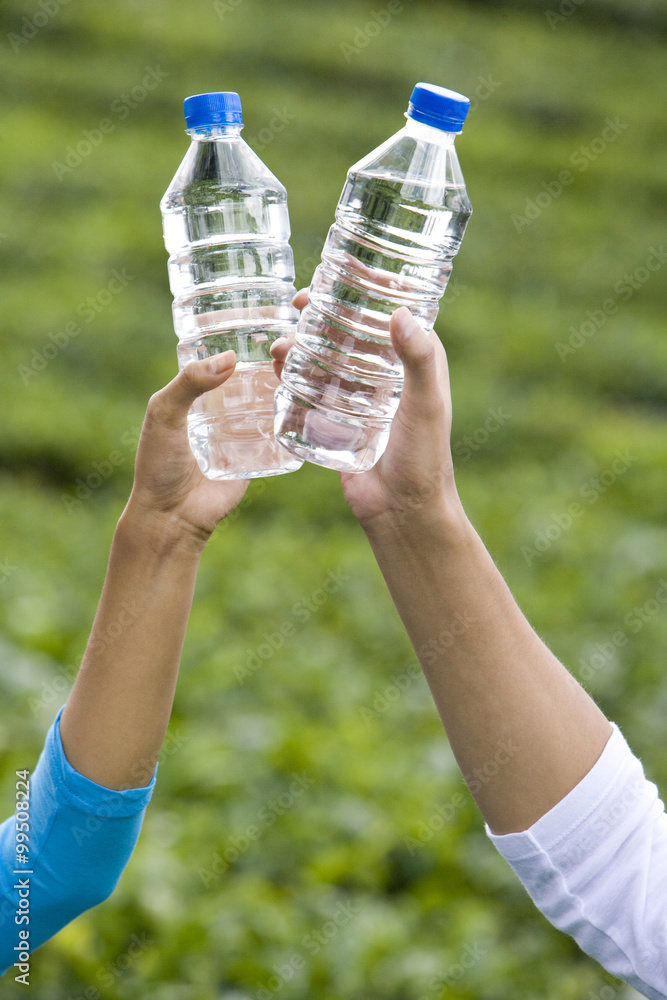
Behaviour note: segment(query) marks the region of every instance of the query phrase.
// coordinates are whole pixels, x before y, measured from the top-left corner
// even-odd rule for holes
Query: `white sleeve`
[[[667,817],[655,785],[647,780],[640,761],[634,756],[616,725],[600,759],[583,780],[561,801],[525,832],[494,836],[487,825],[486,833],[520,878],[536,905],[555,926],[573,936],[583,950],[610,972],[653,1000],[667,999]]]

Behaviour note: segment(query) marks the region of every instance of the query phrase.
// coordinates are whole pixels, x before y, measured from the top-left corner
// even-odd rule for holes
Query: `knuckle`
[[[199,383],[197,366],[195,361],[189,361],[180,372],[180,376],[185,385],[192,388],[197,388]]]
[[[148,401],[146,412],[146,419],[154,421],[159,421],[164,407],[164,390],[160,389],[152,394]]]
[[[168,401],[167,386],[153,393],[148,401],[145,418],[145,423],[149,426],[159,424],[168,425],[172,419],[172,409]]]

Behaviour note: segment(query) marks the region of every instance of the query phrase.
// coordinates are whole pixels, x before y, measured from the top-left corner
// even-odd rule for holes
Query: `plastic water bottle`
[[[192,450],[203,473],[210,479],[254,478],[298,470],[303,461],[277,444],[273,432],[274,397],[278,382],[273,373],[269,348],[274,340],[295,331],[298,314],[290,302],[294,294],[294,268],[285,188],[239,135],[243,126],[240,98],[235,92],[215,92],[188,97],[183,104],[191,145],[161,202],[165,244],[170,255],[168,266],[180,369],[193,359],[206,358],[233,348],[238,364],[232,377],[221,387],[204,394],[193,405],[188,416],[188,433]]]
[[[402,366],[390,342],[389,323],[393,310],[405,304],[428,332],[432,328],[472,209],[453,144],[471,103],[465,96],[421,82],[413,89],[405,127],[351,167],[310,289],[309,301],[300,318],[295,343],[287,356],[280,388],[276,395],[275,436],[287,449],[312,463],[347,472],[362,472],[372,467],[384,451],[402,387]]]

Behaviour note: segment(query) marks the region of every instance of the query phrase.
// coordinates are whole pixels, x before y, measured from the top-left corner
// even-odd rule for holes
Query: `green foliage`
[[[663,11],[653,0],[588,0],[564,17],[560,4],[411,1],[378,28],[386,4],[217,0],[65,4],[29,37],[47,6],[6,0],[0,12],[7,77],[0,182],[4,431],[0,440],[0,559],[6,568],[2,582],[0,776],[5,812],[11,807],[15,769],[34,766],[47,728],[66,696],[93,618],[113,528],[130,487],[133,453],[147,397],[175,373],[175,345],[158,204],[184,152],[182,97],[210,89],[237,89],[243,100],[247,138],[288,190],[299,285],[308,283],[349,166],[400,127],[411,88],[418,79],[444,84],[476,98],[458,147],[474,211],[438,324],[451,362],[458,483],[467,509],[533,624],[621,727],[656,781],[667,787],[664,741],[667,614],[650,603],[667,574],[664,292],[663,264],[665,161]],[[281,1000],[440,1000],[441,995],[487,1000],[596,997],[609,978],[540,916],[490,843],[458,772],[403,630],[366,544],[343,501],[335,473],[306,466],[299,473],[253,484],[241,511],[220,527],[203,558],[170,731],[138,849],[111,900],[76,920],[33,956],[31,995],[40,1000],[245,1000],[264,987]],[[2,997],[21,995],[8,973]],[[620,631],[628,640],[601,654]],[[564,528],[573,502],[582,511]]]

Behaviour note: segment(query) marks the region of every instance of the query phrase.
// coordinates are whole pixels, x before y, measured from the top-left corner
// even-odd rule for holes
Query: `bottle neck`
[[[415,138],[445,146],[453,145],[456,138],[459,132],[450,132],[418,121],[408,116],[405,128],[408,134]]]
[[[239,138],[243,125],[241,124],[221,124],[216,125],[201,126],[186,130],[193,141],[212,141],[222,139]]]

